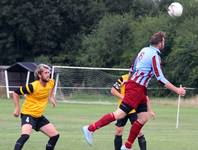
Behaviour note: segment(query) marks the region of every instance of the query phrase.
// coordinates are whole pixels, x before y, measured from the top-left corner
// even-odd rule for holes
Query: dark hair
[[[150,41],[149,41],[151,45],[155,45],[161,42],[162,42],[163,38],[167,37],[166,36],[166,33],[161,31],[160,31],[156,33],[151,36]]]

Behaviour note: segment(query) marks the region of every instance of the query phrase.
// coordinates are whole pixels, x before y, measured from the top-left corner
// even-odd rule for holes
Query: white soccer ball
[[[183,11],[183,7],[180,3],[176,2],[174,2],[170,4],[168,8],[168,14],[172,17],[177,17],[181,16]]]

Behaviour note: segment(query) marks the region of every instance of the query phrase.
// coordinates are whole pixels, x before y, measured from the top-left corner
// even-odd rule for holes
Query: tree
[[[179,85],[179,84],[183,83],[185,87],[186,86],[192,86],[196,87],[198,84],[198,77],[196,73],[197,73],[198,65],[198,47],[197,49],[198,41],[198,29],[193,27],[197,26],[196,25],[198,20],[198,16],[194,18],[182,20],[184,21],[176,27],[176,34],[174,38],[174,41],[171,53],[169,54],[167,58],[167,62],[169,65],[168,67],[170,68],[169,75],[175,83]]]
[[[98,26],[90,35],[83,37],[82,48],[83,46],[82,53],[78,56],[79,64],[83,64],[85,66],[109,67],[121,66],[124,67],[124,64],[127,64],[127,67],[129,67],[130,58],[131,58],[129,53],[127,57],[123,55],[125,51],[130,51],[132,48],[133,38],[132,40],[133,35],[132,26],[133,22],[131,17],[127,15],[107,15],[103,17]]]

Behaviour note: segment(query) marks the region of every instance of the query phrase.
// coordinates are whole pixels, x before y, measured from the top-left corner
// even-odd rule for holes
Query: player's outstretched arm
[[[177,87],[172,84],[172,83],[169,82],[165,84],[165,87],[176,93],[181,96],[185,96],[186,92],[185,87]]]
[[[155,55],[154,57],[153,55],[152,61],[152,65],[154,72],[155,75],[157,79],[160,83],[164,84],[165,87],[174,92],[180,95],[181,96],[185,96],[186,91],[184,87],[177,87],[175,86],[167,80],[164,76],[160,66],[160,60],[159,56]]]
[[[15,106],[15,108],[13,114],[14,117],[19,117],[20,113],[20,109],[19,100],[19,95],[17,93],[13,92],[13,102]]]

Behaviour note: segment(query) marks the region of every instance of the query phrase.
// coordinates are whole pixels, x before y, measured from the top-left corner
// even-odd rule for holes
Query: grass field
[[[54,109],[49,105],[47,109],[46,114],[47,118],[56,126],[59,131],[61,136],[56,148],[58,150],[113,150],[114,128],[114,123],[108,126],[101,129],[94,134],[94,144],[92,147],[88,146],[83,138],[81,130],[82,126],[94,121],[99,118],[103,114],[114,110],[117,107],[114,105],[103,105],[93,104],[89,105],[83,104],[75,104],[59,103],[56,109]],[[198,141],[197,143],[198,135],[198,109],[197,104],[185,105],[187,104],[182,105],[180,112],[180,120],[179,129],[175,129],[176,115],[177,107],[176,102],[167,102],[163,103],[153,101],[153,108],[157,115],[155,120],[151,120],[144,128],[145,137],[146,137],[148,145],[148,150],[198,150]],[[14,144],[16,140],[20,135],[20,119],[12,117],[13,105],[10,100],[0,100],[0,150],[12,150]],[[46,136],[39,132],[38,133],[34,131],[31,137],[28,141],[24,147],[24,150],[44,150],[45,145],[48,140]],[[129,128],[129,124],[125,128],[124,138],[126,139],[128,132]],[[136,142],[134,145],[134,150],[139,150],[138,145]]]

